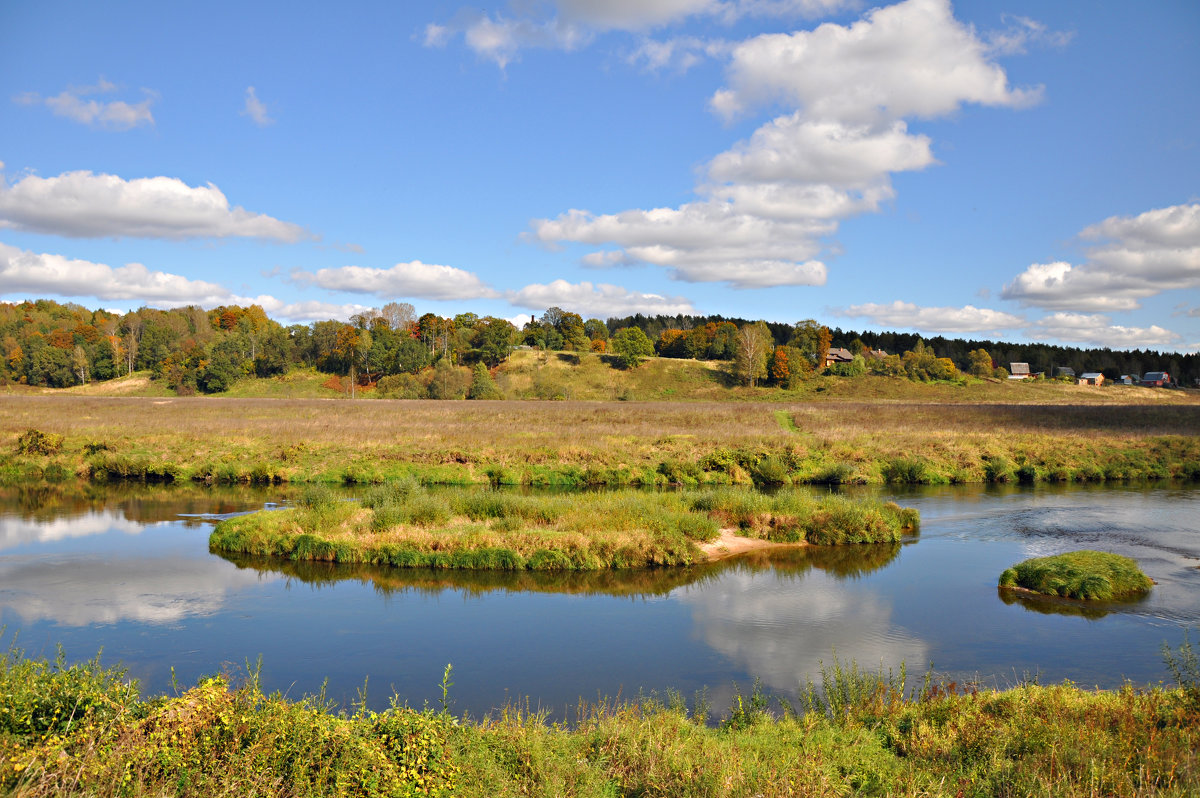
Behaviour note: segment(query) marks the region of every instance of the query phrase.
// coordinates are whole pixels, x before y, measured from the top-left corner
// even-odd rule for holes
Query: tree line
[[[1139,350],[1125,351],[935,337],[924,339],[912,334],[832,329],[811,319],[789,324],[713,316],[633,316],[600,320],[552,307],[519,329],[505,319],[466,313],[444,318],[432,313],[417,316],[411,303],[395,302],[357,314],[345,322],[332,320],[286,326],[268,317],[260,306],[223,306],[207,310],[194,306],[165,310],[143,308],[123,314],[44,299],[0,305],[0,382],[65,387],[147,371],[180,394],[222,392],[244,376],[279,376],[296,367],[310,367],[342,378],[351,394],[360,386],[375,385],[390,395],[442,398],[497,395],[491,375],[516,347],[604,354],[618,368],[635,368],[648,356],[725,361],[742,383],[788,386],[825,370],[830,348],[848,349],[853,359],[830,366],[828,371],[845,376],[870,373],[921,380],[956,379],[961,373],[1000,377],[1011,362],[1028,362],[1032,371],[1052,375],[1057,367],[1104,372],[1108,377],[1166,370],[1184,385],[1200,376],[1200,356]]]

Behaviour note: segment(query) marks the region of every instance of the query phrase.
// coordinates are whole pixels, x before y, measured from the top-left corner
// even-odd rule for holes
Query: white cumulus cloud
[[[131,300],[161,306],[198,305],[213,305],[233,300],[230,290],[218,284],[151,269],[137,262],[118,267],[52,254],[36,253],[0,243],[0,286],[6,294],[27,293],[34,296],[48,294],[66,297],[93,297],[103,300]]]
[[[28,105],[45,105],[55,114],[92,127],[121,131],[144,125],[153,125],[155,121],[150,107],[157,98],[157,93],[143,88],[141,101],[132,103],[122,100],[100,101],[92,96],[109,94],[118,90],[117,86],[101,77],[95,86],[73,86],[52,97],[45,97],[33,92],[23,94],[15,98],[18,103]]]
[[[694,200],[677,207],[604,213],[576,210],[532,222],[532,237],[548,244],[572,242],[605,247],[584,257],[584,264],[595,267],[641,262],[668,268],[677,280],[726,282],[737,288],[825,284],[827,268],[820,258],[843,218],[875,211],[895,197],[891,173],[921,170],[936,163],[929,136],[911,133],[905,118],[947,115],[967,103],[1020,107],[1036,98],[1039,92],[1010,89],[1004,70],[989,60],[987,46],[970,27],[955,21],[947,0],[907,0],[894,6],[874,10],[849,26],[824,24],[811,31],[757,36],[733,48],[726,89],[713,96],[713,107],[727,115],[782,101],[794,109],[770,121],[708,163]],[[664,64],[674,55],[661,54]]]
[[[214,184],[192,187],[178,179],[162,176],[127,180],[115,175],[75,171],[48,178],[29,175],[12,184],[0,179],[0,226],[72,237],[134,237],[175,239],[241,237],[259,238],[292,243],[311,237],[302,227],[238,207],[231,207],[225,195]]]
[[[1102,312],[1136,309],[1141,300],[1169,290],[1194,289],[1200,287],[1200,204],[1187,204],[1152,210],[1133,217],[1114,216],[1082,231],[1079,238],[1096,243],[1086,249],[1087,261],[1081,265],[1059,262],[1031,265],[1004,288],[1002,298],[1020,301],[1024,305],[1056,310],[1084,312]]]
[[[488,286],[473,272],[445,265],[428,264],[416,260],[406,263],[398,263],[387,269],[353,266],[320,269],[315,272],[297,270],[292,272],[292,280],[312,284],[327,290],[370,294],[386,299],[408,297],[438,300],[459,300],[497,297],[497,292]]]
[[[598,34],[611,31],[644,32],[696,17],[708,17],[728,24],[747,16],[761,17],[810,18],[860,6],[860,0],[558,0],[537,4],[513,0],[507,13],[488,14],[463,8],[448,22],[427,24],[423,43],[430,47],[443,47],[460,34],[465,44],[479,56],[495,62],[502,69],[518,58],[521,49],[540,48],[570,51],[586,45]],[[710,48],[683,42],[648,42],[641,45],[629,60],[644,61],[652,69],[668,64],[686,70],[702,53],[714,55]]]
[[[682,297],[671,297],[655,294],[634,292],[616,285],[586,282],[573,283],[560,279],[547,284],[532,284],[507,293],[507,299],[513,305],[540,311],[550,307],[559,307],[586,317],[609,318],[636,314],[657,315],[693,314],[696,310],[690,301]]]
[[[1082,344],[1119,349],[1154,349],[1177,345],[1182,339],[1180,335],[1156,325],[1141,327],[1114,325],[1108,316],[1101,314],[1086,314],[1063,312],[1056,312],[1040,319],[1025,332],[1032,337],[1039,339],[1051,339],[1069,343]]]
[[[811,31],[757,36],[734,48],[729,73],[729,88],[718,91],[711,100],[714,109],[729,117],[766,103],[783,102],[803,110],[808,118],[840,120],[845,123],[869,123],[912,116],[927,118],[951,113],[962,103],[1022,107],[1040,99],[1040,89],[1017,90],[1010,88],[1004,70],[989,60],[986,44],[977,37],[973,29],[955,20],[948,0],[908,0],[873,12],[849,26],[825,24]]]
[[[868,303],[849,306],[838,314],[849,317],[864,317],[879,325],[920,330],[924,332],[951,333],[968,333],[992,332],[1017,328],[1025,324],[1026,320],[1022,317],[1000,311],[968,305],[960,308],[950,307],[924,307],[898,300],[887,304]]]
[[[233,300],[235,304],[245,306],[256,304],[263,308],[271,317],[288,323],[299,324],[329,320],[348,321],[351,316],[370,310],[370,306],[353,303],[334,303],[317,300],[309,300],[298,302],[286,302],[269,295],[261,295],[253,298],[238,297]]]

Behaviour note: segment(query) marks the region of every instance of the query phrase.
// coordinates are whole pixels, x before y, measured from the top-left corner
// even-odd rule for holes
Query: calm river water
[[[287,499],[286,489],[108,488],[0,491],[0,646],[16,642],[29,655],[52,656],[60,643],[70,660],[88,659],[102,649],[105,663],[122,662],[149,695],[170,690],[172,666],[182,686],[223,669],[234,673],[261,655],[264,686],[295,698],[318,691],[327,678],[329,697],[349,703],[366,680],[370,705],[382,708],[394,691],[414,706],[437,700],[443,667],[454,663],[453,710],[479,715],[516,699],[555,713],[584,700],[674,689],[688,696],[706,687],[716,713],[726,710],[735,683],[747,690],[756,677],[772,692],[793,697],[799,684],[835,657],[867,667],[906,665],[914,682],[932,665],[938,674],[1004,687],[1026,676],[1105,687],[1168,680],[1160,647],[1181,644],[1185,629],[1200,626],[1200,490],[1193,486],[987,488],[971,486],[863,492],[889,497],[922,512],[921,535],[905,545],[791,552],[688,569],[591,575],[479,574],[315,566],[228,559],[209,553],[206,540],[216,518]],[[1008,602],[995,588],[1000,571],[1023,558],[1093,547],[1134,557],[1157,584],[1147,600],[1081,613],[1078,604]]]

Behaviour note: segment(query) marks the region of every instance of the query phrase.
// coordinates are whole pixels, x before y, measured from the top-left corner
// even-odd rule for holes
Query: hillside
[[[1200,404],[1200,391],[1155,389],[1124,385],[1090,386],[1047,380],[1025,382],[966,378],[963,382],[914,382],[905,378],[868,375],[857,377],[815,376],[792,391],[770,386],[750,388],[737,384],[725,362],[652,357],[635,369],[625,370],[614,365],[612,358],[603,355],[518,350],[492,372],[504,399],[584,400],[589,401],[831,401],[1097,405],[1152,404],[1159,405]],[[215,397],[299,399],[304,398],[349,398],[342,385],[345,381],[309,368],[296,368],[285,374],[266,378],[246,377]],[[162,382],[151,380],[147,372],[138,372],[128,377],[63,389],[53,389],[11,385],[1,390],[31,394],[74,394],[90,396],[174,396]],[[356,391],[357,399],[386,398],[370,386]],[[468,377],[465,367],[460,375],[465,382]]]

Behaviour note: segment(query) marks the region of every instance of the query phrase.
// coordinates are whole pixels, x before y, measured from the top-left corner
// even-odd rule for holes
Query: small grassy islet
[[[1151,589],[1153,582],[1140,569],[1134,560],[1115,554],[1089,550],[1082,550],[1046,557],[1028,559],[1006,570],[1000,575],[999,584],[1000,588],[1019,588],[1045,595],[1092,601],[1118,601],[1140,597]]]
[[[819,498],[790,491],[771,495],[731,488],[693,492],[615,491],[532,495],[465,489],[428,490],[411,478],[371,488],[358,503],[339,501],[323,486],[311,486],[293,508],[264,511],[221,521],[209,537],[212,551],[308,560],[414,567],[516,570],[581,570],[688,565],[708,559],[697,544],[716,540],[722,528],[736,528],[742,535],[773,542],[830,544],[894,542],[920,525],[918,512],[889,503],[849,500],[835,494]]]

